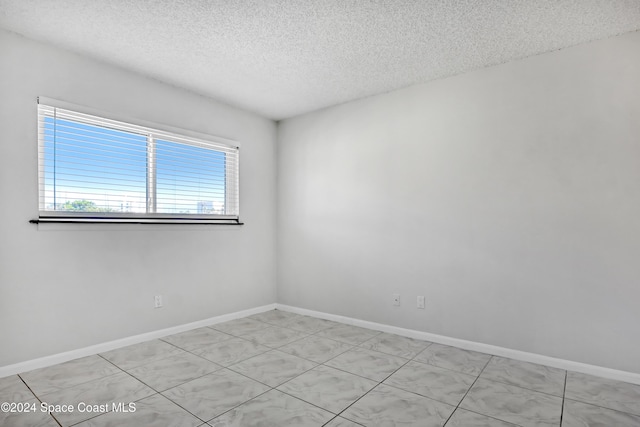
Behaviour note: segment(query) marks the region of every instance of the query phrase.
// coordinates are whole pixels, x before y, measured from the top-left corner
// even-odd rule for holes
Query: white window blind
[[[39,210],[40,218],[97,219],[193,221],[239,220],[239,150],[236,146],[109,119],[41,103],[38,107]]]

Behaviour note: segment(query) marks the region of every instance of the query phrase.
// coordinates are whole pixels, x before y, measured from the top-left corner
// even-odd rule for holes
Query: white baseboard
[[[274,309],[330,320],[352,325],[456,347],[548,366],[640,385],[640,374],[592,365],[496,346],[398,327],[337,315],[280,304],[267,305],[214,317],[198,321],[120,339],[27,361],[0,367],[0,378],[69,361],[75,359],[100,353],[197,328],[224,322]]]
[[[320,318],[394,334],[460,348],[543,365],[587,374],[640,385],[640,374],[618,370],[536,354],[497,346],[470,341],[414,330],[401,328],[373,322],[295,307],[282,304],[276,304],[276,309],[309,316]]]
[[[274,309],[276,307],[275,303],[264,306],[253,308],[180,325],[103,343],[35,359],[10,365],[0,367],[0,378],[69,361],[75,359],[100,353],[135,344],[202,327],[224,322]]]

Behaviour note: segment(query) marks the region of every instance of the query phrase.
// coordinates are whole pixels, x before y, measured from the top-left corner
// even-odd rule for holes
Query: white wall
[[[275,302],[275,150],[276,126],[273,122],[153,80],[5,32],[0,30],[0,366],[6,365]],[[234,139],[241,143],[241,217],[245,226],[220,226],[32,225],[27,222],[38,214],[36,96],[45,96],[129,117]],[[164,294],[165,308],[152,309],[154,294]]]
[[[632,33],[384,94],[281,122],[278,131],[278,302],[310,309],[627,371],[640,372],[640,81],[640,33]],[[416,310],[416,295],[426,295],[427,309]],[[393,308],[390,294],[401,293],[403,305]]]

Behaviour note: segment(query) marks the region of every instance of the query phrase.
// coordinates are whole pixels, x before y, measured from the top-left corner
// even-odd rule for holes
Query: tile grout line
[[[338,416],[339,415],[335,413],[312,402],[310,402],[306,400],[292,394],[286,391],[280,390],[277,388],[272,389],[276,391],[277,391],[297,400],[299,400],[310,405],[320,409],[324,411],[328,412],[334,416],[328,421],[326,422],[330,422],[334,418]],[[286,382],[278,386],[279,387],[282,385],[286,384]]]
[[[418,356],[431,347],[430,344],[427,348],[410,360],[418,363],[438,368],[457,373],[471,376],[475,376],[475,374],[466,372],[459,370],[438,365],[432,363],[419,360],[415,360]],[[475,353],[483,354],[489,356],[488,360],[482,367],[481,372],[488,363],[488,362],[493,356],[493,355],[486,353],[477,352]],[[450,346],[449,347],[456,348],[458,347]],[[437,343],[430,343],[435,344]],[[467,351],[467,350],[461,349]]]
[[[640,413],[638,413],[626,412],[621,410],[603,406],[592,403],[579,400],[576,399],[566,398],[567,401],[579,403],[585,405],[592,406],[597,408],[606,410],[611,411],[622,414],[629,415],[636,417],[640,417]]]
[[[149,340],[140,343],[134,344],[130,346],[127,346],[101,353],[95,354],[100,357],[115,366],[122,371],[125,372],[127,371],[102,355],[114,351],[118,351],[124,349],[128,347],[134,346],[145,343],[156,341],[160,341],[165,344],[167,344],[180,350],[183,352],[187,351],[176,345],[169,342],[165,341],[161,338]],[[168,358],[177,355],[181,353],[175,353],[177,354],[172,354],[164,356],[158,359],[151,362],[146,362],[133,366],[128,369],[133,369],[152,363],[167,359]]]
[[[239,363],[243,362],[241,361],[238,362],[223,368],[240,375],[250,380],[257,382],[266,386],[270,388],[269,389],[252,398],[237,405],[232,408],[217,415],[209,420],[205,421],[204,422],[208,424],[209,422],[214,420],[235,409],[254,400],[255,399],[271,391],[275,390],[280,392],[285,393],[279,390],[278,390],[274,387],[250,377],[242,373],[236,371],[232,369],[229,367]],[[256,357],[264,354],[270,351],[277,350],[279,347],[274,348],[272,347],[266,346],[262,344],[258,344],[263,346],[269,348],[267,351],[243,360],[248,360],[254,357]],[[277,326],[264,321],[262,321],[258,319],[252,319],[257,321],[261,321],[261,322],[271,326]],[[293,378],[295,378],[309,371],[311,369],[309,369]],[[283,344],[281,347],[289,344],[291,343],[286,343],[288,344]],[[291,342],[295,342],[299,340],[295,340]],[[277,387],[278,387],[283,384],[279,384]],[[285,383],[291,380],[291,379],[287,381],[285,381]],[[236,336],[236,337],[241,338],[240,336]],[[302,339],[306,337],[303,337],[299,339]],[[246,341],[254,342],[250,340]],[[287,354],[289,353],[281,352]],[[246,338],[242,338],[244,339],[246,340]],[[201,419],[200,417],[197,418]]]
[[[251,380],[260,383],[270,388],[248,400],[241,403],[208,420],[205,420],[200,417],[167,396],[161,393],[163,392],[158,393],[176,405],[183,409],[188,413],[200,420],[205,424],[214,419],[236,408],[241,405],[262,395],[274,389],[271,387],[254,379],[248,377],[244,375],[234,371],[227,369],[230,371],[245,377]],[[169,389],[164,391],[171,390]],[[226,369],[228,368],[224,368],[222,369]],[[183,383],[182,385],[187,383]]]
[[[121,372],[118,372],[107,375],[91,380],[71,386],[67,387],[48,393],[46,393],[43,397],[48,394],[55,393],[63,390],[67,390],[75,387],[87,384],[91,382],[100,380],[123,373],[127,373],[125,371],[110,361],[106,359],[99,354],[95,355],[99,357],[119,370]],[[72,426],[86,421],[106,414],[113,411],[102,412],[91,417],[77,422],[71,425]],[[49,412],[49,414],[55,421],[57,423],[62,427],[62,422],[57,419],[53,414],[54,413]],[[38,396],[31,390],[32,392],[41,403],[42,399]],[[77,358],[73,360],[78,360]],[[145,384],[145,386],[149,386]]]
[[[506,421],[498,418],[495,417],[497,416],[492,416],[483,414],[474,410],[467,409],[463,408],[459,408],[462,410],[473,413],[479,415],[483,417],[489,418],[511,426],[518,427],[527,427],[520,424],[516,424],[510,421]],[[446,427],[446,424],[445,426],[442,427]]]
[[[124,373],[128,375],[135,380],[143,384],[147,387],[155,392],[152,394],[139,399],[133,402],[138,402],[145,399],[158,395],[160,395],[168,399],[166,396],[162,395],[162,393],[140,379],[134,376],[114,363],[105,358],[99,354],[97,355],[101,357],[106,361],[122,371]],[[105,415],[114,411],[108,411],[97,416]],[[172,403],[177,404],[169,399]],[[197,415],[196,418],[201,419]],[[178,406],[186,410],[179,405]],[[159,360],[164,360],[163,358]]]
[[[255,320],[263,323],[266,325],[279,327],[285,329],[291,330],[295,332],[304,333],[308,333],[308,335],[295,340],[277,347],[271,347],[261,344],[257,345],[262,345],[266,348],[268,348],[268,350],[254,356],[249,357],[246,359],[239,361],[228,366],[224,366],[203,357],[197,354],[192,351],[173,343],[164,340],[160,338],[158,339],[177,348],[185,352],[193,355],[216,365],[220,367],[220,368],[213,372],[219,371],[225,369],[243,376],[249,379],[260,383],[272,389],[275,389],[283,384],[292,380],[300,376],[321,365],[326,366],[324,363],[319,363],[315,361],[291,354],[280,350],[281,348],[286,346],[297,342],[310,337],[315,336],[322,331],[331,328],[327,328],[311,333],[305,332],[282,326],[276,325],[271,324],[260,320],[254,319]],[[270,386],[270,385],[237,371],[231,369],[231,366],[244,361],[264,354],[275,350],[291,356],[298,357],[302,359],[316,364],[316,366],[301,373],[279,385],[275,387]],[[121,368],[114,363],[102,357],[117,368],[131,376],[135,379],[141,382],[159,394],[172,388],[178,387],[191,381],[193,381],[208,375],[212,373],[212,372],[207,373],[196,378],[193,378],[188,381],[176,385],[166,390],[161,391],[151,386],[127,371]],[[242,339],[249,342],[254,342],[238,335],[234,335],[227,332],[221,331],[212,327],[216,331],[224,333],[231,336],[229,339],[237,338]],[[351,350],[357,346],[352,346],[351,348],[347,349],[343,352],[333,357],[332,359],[346,352]],[[158,360],[163,360],[176,355],[170,355],[166,357]],[[223,343],[224,341],[228,341],[228,339],[214,343],[215,344]],[[144,364],[133,367],[133,369],[146,365]],[[342,344],[346,344],[339,341],[331,340]],[[362,377],[361,378],[369,379],[371,378]],[[344,371],[343,372],[349,373],[351,372]],[[167,396],[161,395],[165,397]]]
[[[281,347],[273,348],[269,347],[268,351],[261,353],[238,362],[223,368],[241,375],[249,379],[263,384],[272,389],[275,389],[283,384],[292,380],[315,368],[320,365],[319,363],[293,355],[278,349]],[[284,382],[274,387],[259,380],[252,378],[245,374],[230,368],[233,366],[243,362],[250,359],[261,356],[272,351],[277,351],[288,356],[296,357],[305,361],[308,361],[317,365],[300,373],[291,378]],[[287,343],[282,346],[288,345]]]
[[[324,364],[316,362],[315,361],[298,356],[280,350],[281,348],[312,336],[314,336],[324,329],[312,333],[296,330],[291,328],[287,328],[284,326],[274,325],[275,326],[294,331],[309,334],[305,336],[288,343],[282,345],[278,347],[264,346],[270,349],[255,356],[245,359],[246,360],[256,357],[271,351],[277,351],[287,355],[299,358],[316,364],[316,366],[301,373],[274,387],[243,374],[234,370],[229,367],[223,367],[223,369],[227,369],[249,379],[265,385],[270,388],[270,389],[259,395],[236,406],[206,422],[211,421],[236,408],[247,403],[268,392],[274,390],[301,401],[334,415],[328,422],[331,422],[334,418],[338,417],[338,415],[313,403],[299,398],[277,388],[286,383],[320,366],[324,366]],[[263,321],[262,321],[264,324],[273,325]],[[345,350],[345,352],[350,350],[354,347]],[[340,341],[332,340],[338,342]]]
[[[305,337],[300,339],[284,345],[277,348],[279,349],[281,348],[311,337],[316,337],[333,341],[338,343],[342,345],[347,345],[351,347],[342,352],[328,359],[323,362],[317,362],[310,359],[292,354],[293,355],[312,362],[317,363],[320,365],[325,365],[329,361],[334,359],[345,353],[353,350],[356,348],[361,348],[358,343],[355,345],[347,343],[324,336],[318,334],[334,327],[332,327],[331,327],[319,330]],[[359,344],[361,344],[369,340],[368,339]],[[379,352],[382,354],[388,355],[389,354]],[[340,326],[335,326],[336,327]]]
[[[270,386],[270,385],[249,376],[243,373],[234,370],[230,367],[226,367],[222,369],[224,370],[225,369],[233,373],[237,374],[246,378],[250,380],[258,383],[265,386],[269,387],[270,389],[274,389],[275,387]],[[248,360],[250,359],[245,359]]]
[[[205,420],[200,417],[181,405],[177,402],[166,396],[163,393],[174,388],[176,388],[188,383],[204,377],[213,373],[218,372],[223,370],[227,370],[231,372],[242,376],[248,379],[259,383],[269,387],[269,389],[261,393],[253,398],[249,399],[249,401],[268,392],[274,389],[270,386],[240,373],[232,370],[227,367],[223,367],[216,371],[206,374],[195,379],[190,380],[170,388],[161,392],[155,393],[160,395],[187,412],[203,422],[205,424],[223,414],[232,410],[248,401],[246,401],[229,409],[209,420]],[[148,386],[154,390],[153,388]]]
[[[63,391],[69,390],[75,387],[82,386],[90,383],[96,381],[104,380],[104,379],[118,375],[122,373],[129,375],[131,375],[124,371],[120,368],[114,365],[117,368],[121,371],[107,375],[77,384],[44,394],[43,397],[50,394],[57,393]],[[106,414],[112,411],[106,411],[95,416]],[[157,394],[154,389],[143,383],[144,385],[148,387],[156,393],[153,394]],[[42,404],[43,400],[36,395],[36,397]],[[53,413],[49,413],[53,417],[57,420]],[[87,420],[82,420],[75,424],[86,421]],[[87,419],[96,418],[94,416]],[[110,363],[112,362],[106,361]],[[138,379],[134,377],[134,379]]]
[[[217,371],[224,369],[225,367],[221,365],[196,354],[191,351],[173,344],[167,342],[167,343],[176,347],[181,350],[185,353],[190,354],[206,361],[215,365],[219,367],[219,368],[215,370],[191,379],[187,381],[183,382],[164,390],[158,390],[154,387],[148,384],[141,379],[132,374],[128,371],[120,367],[113,362],[107,359],[100,354],[97,355],[102,358],[106,361],[130,376],[144,384],[148,387],[155,391],[159,394],[172,388],[177,387],[186,383],[203,377]],[[168,359],[168,358],[181,355],[181,353],[177,353],[157,360],[132,367],[131,369],[135,369],[154,363]],[[226,340],[214,343],[217,344],[226,341]]]
[[[460,400],[454,409],[445,422],[444,425],[445,426],[453,416],[454,414],[458,409],[473,387],[480,378],[480,377],[493,358],[493,354],[489,359],[476,378],[462,398]]]
[[[269,386],[271,388],[257,395],[252,398],[242,402],[235,406],[223,412],[204,422],[206,424],[214,420],[235,409],[256,399],[261,396],[274,390],[276,389]],[[197,417],[198,419],[202,419],[203,418]]]
[[[286,322],[284,325],[279,325],[273,324],[263,321],[256,319],[252,319],[258,321],[259,321],[268,325],[290,330],[299,333],[307,334],[290,342],[289,342],[276,347],[272,347],[256,342],[254,343],[267,347],[271,350],[278,350],[284,353],[315,363],[319,365],[325,363],[323,362],[319,363],[319,362],[289,353],[285,351],[281,350],[281,348],[298,342],[308,338],[314,336],[331,340],[337,342],[341,344],[350,345],[341,341],[319,335],[321,332],[325,331],[334,327],[341,327],[339,326],[333,326],[325,328],[320,329],[313,332],[308,331],[303,331],[286,326]],[[350,349],[348,349],[341,353],[333,357],[334,358],[345,352],[352,350],[355,346],[352,345]],[[240,336],[236,336],[237,338],[241,338],[248,341],[255,342]],[[308,316],[312,318],[314,317]]]
[[[425,350],[435,343],[431,342],[427,342],[429,343],[425,349],[424,349],[400,367],[396,369],[393,373],[387,376],[380,384],[399,390],[406,392],[440,403],[453,407],[450,403],[409,390],[400,387],[385,383],[387,379],[411,362],[415,362],[421,364],[438,368],[459,374],[473,376],[473,375],[441,367],[427,363],[420,362],[414,359]],[[492,357],[490,357],[485,364],[476,378],[458,404],[447,420],[448,421],[456,410],[457,410],[459,405],[466,396],[477,380],[479,379],[480,375],[484,370],[493,356],[494,355],[488,355]]]
[[[192,355],[208,362],[220,367],[221,368],[217,370],[219,370],[226,367],[218,363],[208,359],[198,354],[193,352],[193,350],[188,350],[183,348],[184,352]],[[210,373],[211,373],[216,371],[213,371],[196,378],[199,378]],[[218,344],[222,342],[216,342],[218,343],[214,343],[214,344]],[[146,365],[141,365],[138,367],[144,366]],[[180,354],[178,354],[174,356],[178,356]],[[136,369],[137,367],[136,368],[132,368],[132,369]],[[165,359],[160,359],[163,360]],[[153,363],[155,362],[150,362]]]
[[[433,344],[433,342],[418,340],[427,344],[425,347],[412,357],[408,358],[403,357],[363,347],[359,346],[365,343],[374,338],[380,334],[377,334],[359,344],[354,346],[335,356],[318,365],[319,366],[324,366],[330,368],[335,369],[348,374],[354,375],[367,380],[377,382],[377,384],[353,402],[346,407],[336,415],[333,419],[328,421],[329,422],[338,417],[348,409],[355,404],[364,397],[398,371],[404,367],[420,354]],[[385,377],[380,381],[376,380],[357,374],[347,371],[346,370],[328,365],[326,363],[334,359],[347,352],[356,349],[354,348],[359,348],[381,354],[387,356],[396,357],[406,360],[403,364],[395,369],[390,374]],[[407,392],[439,402],[438,400],[429,398],[416,393],[386,384],[383,385]],[[311,402],[298,398],[299,399],[321,409],[326,410],[326,409],[316,405]],[[314,336],[323,331],[318,331],[308,336]],[[285,393],[289,395],[290,394],[283,391],[277,390]],[[290,395],[296,399],[298,397]],[[311,369],[315,369],[316,367]]]
[[[308,357],[303,357],[295,354],[289,353],[283,350],[280,349],[283,347],[281,347],[277,349],[282,352],[311,362],[315,363],[319,365],[325,365],[325,363],[334,359],[349,351],[353,350],[356,347],[352,347],[342,352],[337,354],[322,362],[318,362],[311,359],[306,358]]]
[[[379,383],[377,384],[349,405],[337,414],[336,417],[340,416],[342,414],[374,390],[384,382],[387,379],[392,375],[411,361],[411,358],[402,365],[396,369],[390,374],[381,381],[375,381]],[[344,417],[344,418],[355,423],[355,422],[348,418]],[[337,367],[333,369],[338,369]],[[365,378],[370,380],[370,378]],[[358,422],[357,424],[361,425]],[[387,353],[382,353],[385,354]],[[357,374],[352,374],[355,375]],[[364,378],[366,377],[361,377]]]
[[[409,358],[409,359],[399,356],[392,355],[374,350],[368,349],[361,347],[357,346],[353,346],[352,348],[322,363],[321,365],[360,377],[361,378],[377,382],[379,385],[400,369],[413,360]],[[380,381],[358,374],[348,371],[344,369],[328,365],[326,363],[338,357],[347,352],[355,350],[353,349],[358,348],[378,353],[385,356],[398,357],[407,361],[397,368],[393,370],[393,372],[385,377]]]
[[[95,415],[91,417],[77,422],[73,424],[71,424],[67,427],[72,427],[80,424],[85,422],[108,414],[114,412],[111,410],[109,411],[100,413]]]
[[[561,427],[563,422],[564,409],[565,401],[566,390],[568,375],[568,371],[565,370],[565,374],[563,391],[562,398],[561,410],[560,419],[560,423],[559,427]]]
[[[336,415],[330,420],[326,422],[328,423],[323,424],[322,427],[326,427],[327,426],[332,422],[337,419],[340,418],[347,421],[352,423],[357,426],[362,427],[366,427],[366,426],[346,418],[342,417],[338,416],[340,415]]]
[[[256,341],[247,339],[248,338],[242,338],[250,341],[254,342],[257,344],[267,347],[271,349],[276,349],[281,347],[287,345],[294,343],[313,335],[314,334],[306,333],[305,332],[306,335],[295,339],[291,341],[284,344],[282,344],[276,347],[272,347],[266,344],[260,343]],[[298,333],[304,333],[304,332],[278,326],[279,328],[284,329]],[[255,332],[259,332],[261,331],[257,331]],[[238,338],[240,338],[239,335]]]
[[[559,395],[520,385],[516,385],[499,379],[489,378],[484,378],[484,380],[493,382],[534,392],[542,394],[553,397],[559,398],[564,397]],[[566,380],[567,370],[558,368],[554,368],[544,365],[537,364],[529,362],[520,362],[523,363],[541,366],[546,368],[550,368],[559,370],[564,371],[565,375],[565,382]],[[491,355],[491,358],[485,367],[485,369],[493,358],[500,358],[505,359],[501,356]],[[562,394],[564,396],[564,390]]]
[[[332,322],[337,323],[337,325],[321,329],[311,333],[305,338],[312,336],[317,336],[321,338],[325,338],[348,345],[350,345],[353,347],[357,347],[375,337],[382,332],[372,330],[370,331],[377,332],[361,342],[355,345],[348,342],[341,341],[336,339],[325,336],[319,334],[334,328],[339,328],[347,326],[356,328],[361,328],[354,325],[344,324],[339,322],[329,321]],[[325,318],[320,320],[326,320]],[[368,329],[366,328],[362,328],[360,329]],[[371,334],[366,334],[369,335]]]
[[[489,378],[482,378],[486,381],[490,381],[491,382],[500,384],[521,389],[531,392],[542,394],[550,397],[561,398],[562,398],[562,396],[538,390],[531,388],[525,387],[518,385],[514,385],[513,383],[509,383],[504,381],[497,380]]]
[[[26,382],[19,373],[17,375],[20,380],[29,390],[33,395],[38,402],[43,403],[42,399],[38,396]],[[62,425],[58,420],[51,412],[47,412],[49,416],[53,419],[55,423],[62,427]]]
[[[45,393],[41,394],[43,396],[65,390],[82,385],[101,379],[109,377],[117,374],[120,372],[110,373],[112,374],[105,375],[89,380],[68,386],[64,387],[59,387],[61,388]],[[32,388],[27,385],[26,380],[23,379],[21,375],[31,371],[27,371],[20,374],[17,374],[20,378],[34,395],[41,401],[40,397],[32,390]],[[105,359],[99,354],[95,355],[87,356],[85,357],[90,357],[97,356],[105,360],[112,365],[114,364]],[[73,359],[63,363],[67,363],[78,360],[83,358],[79,358],[77,359]],[[121,371],[124,371],[117,366],[113,365]],[[51,367],[60,365],[60,364],[51,366]],[[46,368],[39,368],[42,369],[48,369]]]

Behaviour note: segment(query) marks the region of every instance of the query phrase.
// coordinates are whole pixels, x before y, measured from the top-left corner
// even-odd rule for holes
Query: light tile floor
[[[476,427],[543,426],[582,427],[591,426],[640,427],[640,386],[513,360],[295,314],[274,310],[249,317],[194,330],[41,369],[0,379],[0,402],[14,402],[35,410],[27,413],[0,412],[0,425],[4,427],[68,426],[91,427],[221,427],[233,426],[296,427],[419,426]],[[73,405],[74,412],[65,411],[61,405]],[[43,404],[52,410],[52,414],[40,411]]]

